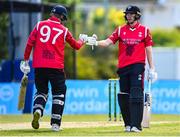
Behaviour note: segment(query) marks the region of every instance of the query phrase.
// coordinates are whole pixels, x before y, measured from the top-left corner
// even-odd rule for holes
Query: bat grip
[[[27,76],[28,73],[24,73],[23,77],[24,76]]]

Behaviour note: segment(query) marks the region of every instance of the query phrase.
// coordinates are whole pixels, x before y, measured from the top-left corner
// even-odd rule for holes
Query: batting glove
[[[88,35],[84,34],[80,34],[79,37],[79,39],[85,43],[88,41]]]
[[[98,41],[97,43],[96,38],[92,37],[88,37],[88,40],[86,44],[92,46],[98,46]]]
[[[152,83],[156,81],[158,77],[157,72],[155,72],[155,69],[149,69],[148,71],[148,75],[147,80],[152,82]]]
[[[20,65],[20,69],[24,74],[28,74],[30,71],[29,61],[21,61]]]
[[[96,34],[93,34],[92,37],[94,37],[97,41],[98,38]]]
[[[95,34],[93,34],[92,37],[88,37],[87,43],[85,44],[92,46],[98,46],[97,37],[97,35]]]

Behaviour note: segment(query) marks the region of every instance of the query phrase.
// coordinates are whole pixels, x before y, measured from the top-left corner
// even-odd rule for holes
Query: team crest
[[[138,35],[140,37],[142,37],[142,32],[139,32]]]

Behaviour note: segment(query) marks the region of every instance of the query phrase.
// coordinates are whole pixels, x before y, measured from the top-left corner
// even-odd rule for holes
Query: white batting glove
[[[87,45],[94,46],[98,46],[97,37],[97,35],[95,34],[93,34],[92,37],[88,37],[87,44]]]
[[[85,43],[88,41],[88,35],[84,34],[79,34],[79,39]]]
[[[29,61],[21,61],[20,65],[20,69],[24,74],[28,74],[30,71]]]
[[[155,73],[155,69],[149,69],[148,71],[148,75],[147,80],[152,82],[152,83],[156,81],[158,77],[158,75],[156,71]]]
[[[92,46],[98,46],[98,41],[97,43],[96,38],[92,37],[88,37],[87,43],[85,44]]]
[[[93,34],[92,37],[94,37],[97,41],[98,38],[96,34]]]

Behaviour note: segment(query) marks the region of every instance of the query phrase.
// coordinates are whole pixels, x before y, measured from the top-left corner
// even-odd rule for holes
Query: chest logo
[[[139,32],[138,35],[138,37],[142,37],[142,32]]]

